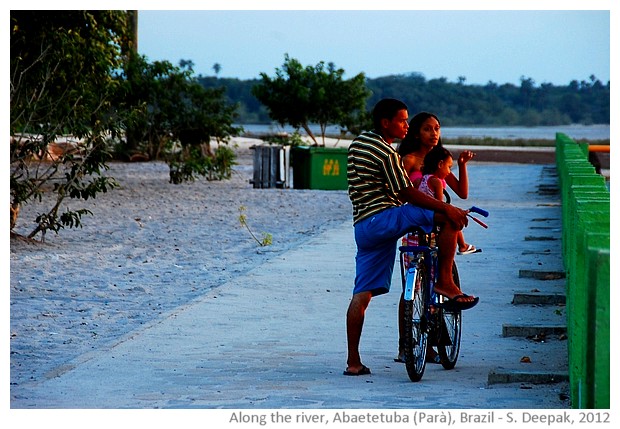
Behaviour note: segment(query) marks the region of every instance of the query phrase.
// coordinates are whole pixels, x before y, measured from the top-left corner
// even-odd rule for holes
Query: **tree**
[[[81,199],[91,198],[116,186],[114,179],[102,175],[110,158],[108,139],[119,137],[124,117],[112,103],[118,83],[114,75],[122,66],[130,51],[132,36],[128,30],[128,13],[121,11],[11,11],[10,108],[10,160],[11,229],[13,228],[21,205],[35,198],[41,200],[44,188],[52,188],[56,198],[48,212],[37,215],[35,228],[27,237],[33,238],[40,233],[43,241],[47,230],[58,232],[61,228],[80,226],[82,215],[89,213],[86,209],[68,210],[59,215],[62,204],[66,198]],[[70,134],[78,143],[56,153],[51,153],[51,148],[64,149],[56,144],[57,137]]]
[[[522,75],[520,79],[521,83],[520,90],[521,91],[522,101],[523,106],[527,109],[530,109],[534,92],[535,84],[534,80],[530,78],[526,78]],[[528,124],[531,122],[527,120]]]
[[[229,174],[235,153],[221,144],[213,155],[209,146],[211,138],[222,141],[240,130],[232,126],[236,106],[226,103],[223,97],[223,90],[207,90],[192,77],[193,61],[183,61],[183,70],[165,62],[148,63],[135,53],[136,11],[11,11],[10,110],[10,180],[11,230],[13,230],[21,205],[35,199],[42,200],[44,190],[52,190],[54,200],[50,209],[36,216],[36,227],[27,236],[33,238],[40,233],[43,241],[47,230],[58,232],[61,228],[80,226],[82,216],[91,213],[85,209],[68,210],[60,214],[65,199],[89,199],[118,185],[114,179],[103,175],[115,145],[123,151],[148,149],[148,153],[155,159],[175,141],[179,142],[179,151],[168,153],[172,182],[192,179],[195,173],[220,178]],[[62,136],[69,137],[77,142],[61,146],[56,140]]]
[[[215,73],[216,77],[218,76],[220,72],[222,67],[221,66],[219,63],[214,63],[212,67]]]
[[[188,69],[186,70],[192,71],[194,67],[194,63],[192,60],[188,60],[182,59],[179,62],[179,67],[183,69]]]
[[[225,102],[224,88],[204,88],[194,76],[191,61],[183,61],[178,68],[167,61],[148,63],[144,57],[137,56],[129,65],[132,80],[124,80],[124,88],[119,99],[131,101],[125,108],[133,112],[129,121],[131,130],[135,132],[133,139],[141,143],[138,148],[150,159],[163,159],[169,163],[171,182],[176,183],[193,179],[196,174],[211,178],[229,178],[231,161],[235,157],[221,148],[218,155],[212,152],[210,144],[212,138],[225,143],[231,135],[238,133],[241,129],[232,125],[235,118],[236,105]],[[219,157],[229,165],[222,170],[212,162]],[[217,174],[213,175],[214,167]]]
[[[289,124],[296,128],[303,128],[317,146],[317,140],[310,128],[310,124],[315,123],[320,125],[323,147],[326,127],[330,124],[337,124],[344,127],[351,122],[351,118],[364,112],[366,108],[366,101],[370,94],[365,85],[365,75],[361,73],[349,80],[343,79],[344,70],[336,68],[333,63],[329,63],[326,69],[324,62],[320,62],[315,66],[309,66],[303,67],[300,62],[285,55],[285,61],[281,69],[276,69],[276,76],[272,79],[265,73],[261,73],[261,82],[253,87],[252,91],[259,101],[267,107],[270,117],[282,125]]]

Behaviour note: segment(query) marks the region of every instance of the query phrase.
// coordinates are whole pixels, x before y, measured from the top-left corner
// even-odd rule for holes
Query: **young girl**
[[[451,172],[453,164],[453,160],[451,152],[442,146],[436,146],[425,156],[424,163],[422,170],[422,177],[419,182],[418,189],[428,195],[440,200],[444,201],[444,190],[446,187],[446,178]]]

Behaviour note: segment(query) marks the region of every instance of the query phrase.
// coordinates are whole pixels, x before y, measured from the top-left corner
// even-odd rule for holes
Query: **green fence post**
[[[580,408],[587,408],[592,399],[589,393],[593,390],[591,386],[593,369],[592,364],[587,355],[589,350],[594,346],[594,338],[590,333],[589,326],[594,314],[593,307],[595,301],[592,296],[594,292],[588,277],[588,266],[586,258],[588,251],[586,244],[586,235],[593,232],[605,234],[609,234],[609,225],[610,215],[608,202],[602,201],[586,201],[578,200],[575,206],[573,236],[571,240],[573,244],[569,252],[569,259],[567,274],[567,326],[569,337],[569,373],[571,380],[571,396],[573,400],[573,406]]]
[[[593,293],[591,297],[593,301],[591,316],[588,325],[588,336],[591,340],[588,349],[587,359],[591,363],[588,375],[588,400],[585,408],[606,409],[610,408],[610,293],[610,237],[608,233],[589,233],[586,238],[587,250],[587,276]]]

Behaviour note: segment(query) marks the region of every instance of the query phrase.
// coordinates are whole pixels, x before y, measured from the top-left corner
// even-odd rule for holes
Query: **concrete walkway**
[[[373,299],[367,313],[361,347],[363,362],[373,370],[370,376],[346,377],[341,374],[346,365],[345,315],[353,285],[355,248],[351,221],[312,238],[301,246],[213,290],[200,299],[163,316],[155,322],[120,339],[109,348],[94,351],[53,372],[42,382],[22,387],[20,396],[10,402],[13,409],[83,408],[324,409],[521,409],[570,408],[567,381],[567,342],[561,338],[565,328],[565,307],[552,301],[563,296],[565,282],[562,277],[560,203],[555,187],[554,167],[541,165],[470,163],[470,201],[452,201],[463,208],[474,204],[491,212],[488,231],[471,222],[465,233],[466,240],[484,249],[482,253],[457,257],[463,291],[482,297],[479,306],[464,312],[461,352],[456,368],[448,372],[439,365],[428,365],[422,382],[410,382],[403,364],[393,362],[397,349],[397,307],[400,280],[395,276],[391,293]],[[537,304],[544,298],[548,305]]]

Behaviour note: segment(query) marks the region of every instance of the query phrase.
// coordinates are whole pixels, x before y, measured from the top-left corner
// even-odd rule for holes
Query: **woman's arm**
[[[476,155],[471,151],[463,151],[460,155],[458,159],[459,176],[458,178],[451,172],[445,179],[448,186],[462,199],[468,199],[468,185],[467,162],[472,159]]]

